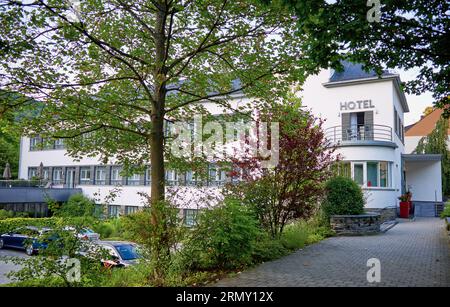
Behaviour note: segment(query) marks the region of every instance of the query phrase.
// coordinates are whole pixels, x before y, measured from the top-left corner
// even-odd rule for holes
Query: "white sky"
[[[432,106],[434,101],[431,92],[426,92],[420,95],[406,95],[407,101],[409,106],[410,112],[405,114],[404,121],[405,119],[405,126],[417,122],[420,118],[423,112],[427,106]],[[418,72],[419,68],[413,69],[407,71],[398,69],[395,71],[400,74],[401,81],[407,81],[414,80]]]

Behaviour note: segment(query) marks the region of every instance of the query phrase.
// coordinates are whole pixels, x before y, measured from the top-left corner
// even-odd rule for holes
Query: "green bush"
[[[261,234],[258,224],[253,212],[250,211],[237,200],[227,198],[222,205],[201,212],[198,218],[198,223],[187,243],[185,250],[189,258],[191,268],[198,269],[232,269],[244,266],[251,263],[256,241]]]
[[[328,180],[325,187],[326,195],[323,205],[323,210],[327,216],[334,215],[344,215],[349,214],[353,215],[362,214],[364,211],[364,198],[362,190],[358,184],[350,178],[338,176]]]
[[[18,228],[27,226],[44,227],[49,227],[51,228],[56,226],[60,219],[56,218],[8,218],[10,219],[0,220],[0,235],[9,231],[13,231]]]
[[[282,243],[280,239],[273,239],[267,235],[261,237],[255,244],[254,249],[252,255],[253,263],[259,263],[277,259],[286,255],[290,252]]]
[[[14,217],[14,213],[13,211],[9,211],[5,210],[1,209],[3,210],[0,210],[0,220],[9,219],[7,218],[12,218]]]
[[[442,218],[450,217],[450,203],[447,203],[445,206],[443,212],[442,210],[440,217],[441,215],[441,219]]]
[[[129,239],[131,235],[126,231],[124,224],[124,218],[122,217],[110,219],[96,223],[92,227],[95,232],[99,233],[102,239],[113,239],[111,238],[125,240]]]
[[[68,202],[63,204],[60,208],[53,207],[55,217],[56,216],[65,217],[90,217],[94,216],[99,217],[99,213],[97,212],[95,204],[92,200],[80,193],[79,194],[75,194],[69,197]]]

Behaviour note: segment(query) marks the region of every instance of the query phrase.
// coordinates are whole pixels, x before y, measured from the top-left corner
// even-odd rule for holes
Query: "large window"
[[[63,173],[62,168],[54,168],[53,171],[52,180],[53,178],[53,184],[62,184],[63,178]]]
[[[374,188],[379,187],[383,188],[392,187],[391,170],[392,166],[392,162],[382,161],[356,161],[354,162],[346,161],[344,162],[340,162],[340,166],[338,168],[338,175],[345,175],[350,169],[351,173],[351,178],[356,182],[363,187]]]
[[[96,167],[95,178],[95,184],[98,185],[105,185],[106,183],[106,168],[104,167]]]
[[[136,186],[140,184],[140,174],[133,174],[127,178],[127,184],[129,185]]]
[[[91,180],[91,172],[90,167],[83,167],[81,168],[80,169],[80,184],[90,184]]]
[[[109,205],[108,208],[108,215],[110,218],[119,217],[120,213],[120,206],[118,205]]]
[[[111,185],[121,185],[122,183],[122,177],[120,173],[121,171],[120,167],[112,167],[111,170]]]
[[[125,206],[125,213],[126,215],[134,213],[138,211],[138,207],[136,206]]]
[[[224,184],[226,179],[226,172],[220,169],[215,166],[211,166],[209,170],[209,184],[212,186],[219,186]]]
[[[167,185],[177,185],[178,183],[178,175],[176,171],[174,170],[166,170],[166,175],[165,173],[166,181]]]
[[[184,209],[183,212],[183,217],[184,223],[185,225],[190,227],[195,226],[197,217],[197,214],[198,210],[194,209]]]

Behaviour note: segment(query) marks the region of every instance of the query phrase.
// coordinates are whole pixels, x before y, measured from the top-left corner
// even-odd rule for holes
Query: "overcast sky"
[[[426,92],[420,95],[406,95],[407,101],[409,106],[410,112],[405,114],[404,121],[405,119],[405,125],[409,125],[417,122],[420,118],[424,110],[428,106],[433,106],[433,98],[431,92]],[[400,74],[401,81],[407,81],[414,80],[416,76],[419,69],[414,69],[407,71],[397,69],[396,72]]]

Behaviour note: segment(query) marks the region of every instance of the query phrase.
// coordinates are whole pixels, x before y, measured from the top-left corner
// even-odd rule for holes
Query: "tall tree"
[[[442,156],[441,164],[442,172],[442,187],[444,195],[450,195],[450,154],[448,148],[448,139],[449,119],[441,118],[436,124],[436,126],[431,133],[427,136],[421,138],[414,152],[421,154],[441,154]]]
[[[307,34],[308,44],[314,52],[310,55],[318,63],[330,61],[333,67],[340,68],[339,59],[346,57],[365,64],[369,68],[375,68],[380,73],[384,64],[389,68],[399,68],[406,69],[419,68],[417,79],[405,83],[405,89],[408,93],[419,94],[428,91],[433,92],[436,106],[443,108],[445,117],[450,116],[450,47],[450,19],[448,14],[450,7],[450,3],[445,0],[371,0],[367,1],[353,0],[328,1],[324,0],[283,0],[286,6],[290,8],[297,16],[298,29],[300,33]],[[271,0],[260,0],[265,3]]]
[[[75,157],[86,155],[100,155],[105,162],[112,157],[125,165],[141,165],[150,160],[151,168],[151,189],[152,203],[164,199],[164,120],[179,120],[195,112],[205,112],[201,102],[215,103],[226,109],[234,109],[229,102],[230,95],[243,91],[249,96],[273,100],[284,94],[290,81],[304,78],[306,72],[318,69],[303,55],[302,36],[296,36],[291,13],[279,6],[267,8],[256,1],[203,0],[199,1],[181,0],[125,0],[81,1],[80,6],[69,5],[70,1],[49,0],[23,1],[0,0],[0,44],[1,86],[43,100],[43,106],[38,115],[22,119],[22,124],[28,135],[39,134],[45,137],[66,139],[69,154]]]

